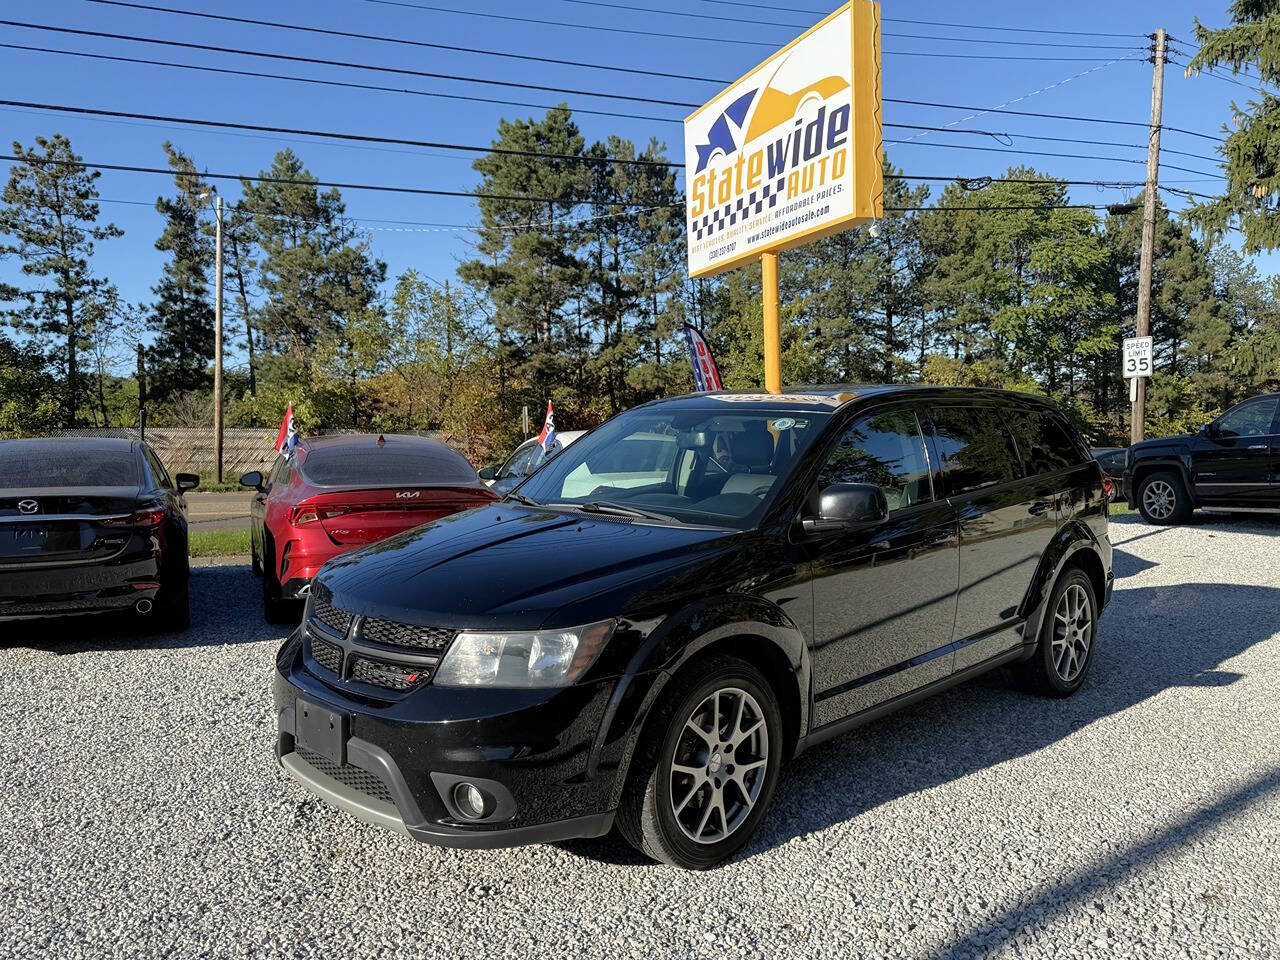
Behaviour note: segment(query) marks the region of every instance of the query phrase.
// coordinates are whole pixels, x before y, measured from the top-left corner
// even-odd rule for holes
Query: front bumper
[[[297,633],[281,650],[274,679],[273,697],[278,719],[277,760],[289,776],[310,792],[361,819],[427,843],[464,848],[492,848],[604,835],[612,827],[623,743],[608,743],[602,735],[616,682],[609,680],[557,690],[464,690],[423,686],[394,701],[379,703],[329,685],[308,670]],[[298,697],[322,709],[336,711],[350,719],[341,763],[300,746],[295,735]],[[497,801],[492,815],[484,820],[466,820],[452,803],[452,787],[462,780],[474,783]]]

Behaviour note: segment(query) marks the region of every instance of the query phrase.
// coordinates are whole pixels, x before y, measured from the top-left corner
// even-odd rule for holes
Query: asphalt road
[[[1118,582],[1091,677],[1079,696],[1063,702],[1014,693],[998,675],[973,682],[816,749],[789,765],[762,834],[732,863],[705,874],[647,864],[614,839],[488,852],[435,850],[364,825],[308,796],[277,771],[268,681],[281,631],[264,626],[247,566],[200,566],[193,581],[194,628],[180,638],[126,634],[106,623],[97,638],[8,625],[0,640],[0,957],[637,957],[879,957],[883,956],[1280,957],[1280,524],[1217,518],[1186,528],[1152,528],[1128,518],[1113,524]]]
[[[201,492],[197,490],[186,495],[189,529],[195,531],[247,529],[249,522],[249,509],[253,491],[222,493]]]

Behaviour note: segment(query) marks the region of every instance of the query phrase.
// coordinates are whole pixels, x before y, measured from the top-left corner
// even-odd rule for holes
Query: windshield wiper
[[[543,505],[522,494],[515,492],[511,492],[504,496],[502,502],[510,501],[514,501],[523,505],[535,507],[541,507]]]
[[[627,505],[606,501],[591,501],[577,504],[567,503],[550,505],[557,506],[571,507],[583,512],[635,517],[663,521],[684,522],[671,515],[644,510]]]

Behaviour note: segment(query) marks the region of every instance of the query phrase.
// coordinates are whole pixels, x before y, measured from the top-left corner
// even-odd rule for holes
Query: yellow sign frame
[[[759,245],[707,266],[689,271],[690,278],[714,276],[758,259],[763,255],[773,255],[882,217],[883,206],[881,74],[881,25],[880,4],[871,0],[850,0],[719,92],[686,118],[685,127],[727,93],[846,12],[850,12],[852,60],[852,141],[843,148],[849,155],[849,165],[854,196],[852,212],[833,221],[829,221],[770,245]],[[692,181],[686,167],[686,191],[692,190]],[[687,222],[689,208],[687,199],[685,214]]]

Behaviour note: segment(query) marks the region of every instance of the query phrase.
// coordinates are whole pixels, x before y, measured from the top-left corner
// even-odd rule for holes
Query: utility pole
[[[139,417],[139,440],[145,442],[147,393],[144,360],[144,347],[139,343],[136,348],[137,358],[137,374]]]
[[[219,195],[215,200],[216,222],[216,242],[215,265],[216,280],[215,293],[215,360],[213,397],[214,407],[214,434],[216,477],[218,484],[223,481],[223,338],[223,198]]]
[[[1163,79],[1166,51],[1167,32],[1162,27],[1154,33],[1154,66],[1147,174],[1145,193],[1135,336],[1142,337],[1150,336],[1151,298],[1162,115]],[[1132,379],[1131,442],[1138,443],[1144,439],[1147,377],[1136,377]]]

